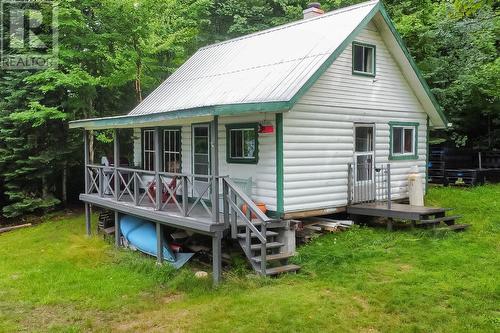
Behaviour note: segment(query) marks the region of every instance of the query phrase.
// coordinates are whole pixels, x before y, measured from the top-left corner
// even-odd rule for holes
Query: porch
[[[454,225],[456,220],[462,217],[458,215],[446,216],[446,212],[450,210],[446,208],[419,206],[403,203],[399,200],[395,201],[392,195],[391,168],[391,164],[381,164],[377,166],[373,163],[369,162],[370,163],[348,164],[348,205],[346,209],[347,213],[354,215],[387,218],[387,229],[392,231],[393,219],[412,221],[412,225],[437,226],[442,222],[449,226]],[[454,230],[462,229],[463,225],[455,225],[461,228],[454,228]]]
[[[211,122],[193,125],[192,155],[191,168],[197,173],[181,172],[180,150],[174,149],[179,143],[166,127],[149,127],[141,132],[146,134],[141,140],[146,141],[141,156],[142,162],[124,165],[120,149],[120,129],[113,129],[113,155],[108,159],[101,158],[102,164],[92,163],[89,140],[90,131],[84,130],[85,178],[85,191],[79,197],[85,204],[87,233],[91,234],[91,205],[111,210],[115,213],[115,232],[116,246],[120,246],[120,216],[123,214],[135,216],[155,223],[157,239],[157,259],[160,264],[163,260],[163,243],[162,236],[164,226],[182,229],[212,237],[213,279],[215,285],[219,282],[221,275],[221,241],[225,234],[237,240],[256,272],[263,275],[268,275],[297,270],[299,266],[291,265],[278,266],[271,264],[278,262],[282,264],[294,253],[288,250],[286,242],[282,241],[286,233],[284,221],[271,219],[259,209],[252,199],[248,190],[242,189],[234,178],[219,175],[219,145],[218,116],[214,116]]]

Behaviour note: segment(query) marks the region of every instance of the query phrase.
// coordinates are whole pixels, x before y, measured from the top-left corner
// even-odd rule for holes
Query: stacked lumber
[[[297,239],[299,243],[306,243],[317,237],[322,234],[328,233],[332,233],[341,231],[351,227],[355,223],[350,220],[342,220],[332,219],[321,217],[311,217],[309,218],[305,218],[299,221],[298,228],[296,233]]]

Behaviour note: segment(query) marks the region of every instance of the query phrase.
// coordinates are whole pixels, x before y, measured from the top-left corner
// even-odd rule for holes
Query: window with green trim
[[[415,159],[418,157],[417,152],[417,139],[418,123],[399,123],[395,122],[390,124],[390,155],[391,159]]]
[[[353,42],[352,47],[352,66],[354,74],[358,74],[371,76],[375,76],[375,46],[373,45],[365,44],[357,42]]]
[[[227,163],[257,163],[258,159],[258,124],[250,123],[252,124],[231,124],[226,126],[227,134]]]

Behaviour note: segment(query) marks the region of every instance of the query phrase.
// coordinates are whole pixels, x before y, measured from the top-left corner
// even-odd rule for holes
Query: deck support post
[[[211,171],[212,179],[211,177],[212,185],[212,218],[214,223],[218,223],[220,219],[219,213],[219,185],[218,180],[219,172],[219,168],[218,137],[218,116],[214,116],[212,123],[210,134],[211,132],[211,165],[212,169]]]
[[[162,231],[162,227],[161,223],[157,222],[156,224],[156,228],[157,248],[157,262],[158,264],[162,264],[163,262],[163,242]]]
[[[118,248],[120,245],[121,232],[120,229],[120,215],[118,211],[115,211],[114,213],[115,225],[115,246]]]
[[[221,278],[222,264],[222,252],[221,248],[222,232],[218,231],[213,235],[212,239],[213,273],[213,283],[215,286],[219,284]]]
[[[117,202],[119,197],[120,191],[120,179],[118,173],[118,168],[120,165],[120,154],[118,133],[118,129],[115,129],[113,133],[114,145],[114,198]]]
[[[392,218],[388,218],[387,225],[387,231],[392,231],[393,229],[393,220]]]
[[[161,204],[162,192],[163,190],[161,180],[159,172],[160,172],[160,156],[161,158],[160,149],[160,128],[155,126],[154,133],[154,159],[155,181],[156,192],[155,205],[155,210],[161,210]]]
[[[91,211],[90,204],[86,203],[84,204],[85,208],[85,216],[86,228],[86,232],[87,236],[90,236],[91,234]]]

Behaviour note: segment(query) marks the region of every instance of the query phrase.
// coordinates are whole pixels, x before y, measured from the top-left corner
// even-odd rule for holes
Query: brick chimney
[[[321,8],[321,4],[318,2],[313,2],[308,4],[306,9],[304,10],[303,11],[303,18],[306,19],[307,19],[319,16],[323,14],[324,14],[324,12]]]

